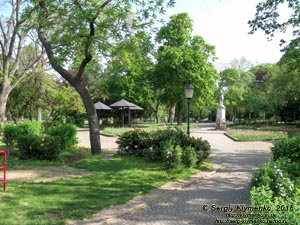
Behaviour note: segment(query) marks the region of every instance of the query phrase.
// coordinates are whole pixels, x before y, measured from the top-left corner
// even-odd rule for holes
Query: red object
[[[4,164],[0,165],[0,169],[3,169],[3,180],[0,179],[0,184],[3,183],[3,188],[5,193],[6,189],[6,157],[7,159],[6,155],[6,151],[2,150],[0,150],[0,155],[3,154],[3,163]]]

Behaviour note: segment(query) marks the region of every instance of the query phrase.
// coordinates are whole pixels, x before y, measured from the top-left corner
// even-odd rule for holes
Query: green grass
[[[187,127],[187,125],[188,124],[184,123],[180,126],[178,126],[175,124],[171,125],[169,124],[166,126],[162,123],[157,124],[153,123],[138,123],[140,124],[135,124],[131,127],[104,127],[101,129],[101,133],[105,135],[116,136],[118,136],[124,133],[125,132],[135,129],[142,129],[148,131],[150,131],[159,129],[176,128],[174,127],[184,130],[182,131],[186,131]],[[198,125],[196,124],[191,124],[190,128],[198,128]]]
[[[129,157],[117,157],[113,160],[106,161],[101,159],[101,156],[92,156],[87,152],[85,158],[80,162],[71,164],[71,166],[86,169],[92,172],[92,175],[82,178],[62,179],[47,183],[37,183],[23,182],[25,183],[9,182],[7,185],[7,192],[0,192],[0,224],[11,225],[28,224],[26,225],[66,224],[68,220],[82,219],[90,217],[95,213],[108,206],[124,203],[133,198],[134,196],[146,193],[150,190],[160,186],[169,181],[189,176],[198,171],[184,168],[180,168],[169,172],[163,171],[159,165],[154,163],[150,163],[144,159]]]
[[[227,134],[237,140],[254,140],[252,141],[261,140],[269,140],[282,139],[287,137],[287,132],[281,131],[277,131],[259,130],[254,130],[238,129],[228,130]]]

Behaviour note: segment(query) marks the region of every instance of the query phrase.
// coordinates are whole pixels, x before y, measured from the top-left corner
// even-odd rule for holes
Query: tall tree
[[[229,68],[224,70],[220,73],[220,77],[219,86],[225,92],[224,94],[225,104],[227,108],[228,114],[229,116],[230,114],[232,121],[236,118],[238,111],[241,110],[243,101],[245,97],[245,93],[247,93],[248,86],[253,82],[254,78],[253,74],[251,73],[238,68]]]
[[[190,78],[195,86],[195,91],[193,101],[200,105],[207,103],[213,95],[216,84],[216,80],[218,76],[211,62],[215,56],[214,47],[206,43],[204,39],[200,36],[192,36],[192,21],[186,13],[181,13],[170,17],[170,21],[159,30],[157,37],[157,42],[162,45],[158,50],[156,58],[157,62],[156,69],[154,73],[153,81],[157,90],[161,90],[161,96],[165,103],[171,106],[177,104],[177,112],[178,110],[177,122],[180,126],[182,122],[182,118],[185,100],[184,88]]]
[[[276,32],[286,32],[289,27],[292,31],[294,39],[289,43],[282,39],[281,44],[285,45],[284,48],[285,53],[280,62],[281,67],[278,73],[271,80],[271,90],[274,91],[272,100],[277,99],[278,104],[275,104],[281,108],[285,105],[297,105],[297,107],[291,107],[298,113],[299,111],[298,106],[299,104],[297,91],[295,92],[299,78],[299,74],[298,70],[300,63],[300,44],[299,40],[300,36],[300,19],[299,14],[300,2],[297,0],[265,0],[267,1],[262,1],[257,5],[256,10],[255,18],[248,22],[252,33],[262,29],[269,39],[273,38],[276,34]],[[282,6],[290,8],[290,16],[286,18],[281,17],[280,11]],[[289,95],[289,99],[285,98]]]
[[[101,149],[100,143],[99,126],[96,111],[88,88],[84,71],[95,55],[104,55],[108,54],[110,46],[126,38],[128,33],[133,33],[153,23],[157,12],[164,13],[165,0],[150,0],[146,1],[142,0],[133,1],[129,0],[118,1],[106,0],[96,0],[74,1],[40,0],[38,1],[32,1],[36,13],[38,34],[40,40],[45,48],[51,66],[74,87],[81,97],[83,101],[88,117],[90,134],[91,150],[92,154],[99,154]],[[73,73],[68,69],[68,63],[76,61],[81,63]],[[175,3],[171,0],[166,4],[171,5]]]
[[[292,26],[294,36],[299,38],[300,34],[299,26],[300,24],[300,19],[299,14],[300,2],[297,0],[265,0],[261,2],[256,6],[256,11],[255,18],[248,22],[251,29],[251,33],[255,32],[259,29],[263,30],[269,39],[273,37],[277,31],[285,32],[288,26]],[[289,18],[285,19],[280,16],[280,9],[282,5],[291,9],[291,14]]]
[[[229,65],[229,68],[237,68],[243,70],[249,70],[253,65],[253,63],[251,61],[244,57],[239,57],[241,58],[236,58],[231,60],[228,65]]]
[[[0,20],[0,43],[1,49],[0,56],[1,54],[0,67],[1,71],[0,74],[1,78],[0,103],[0,122],[4,122],[8,96],[11,92],[25,76],[29,74],[39,60],[42,54],[37,44],[28,45],[30,41],[27,38],[29,34],[28,23],[30,17],[26,17],[22,14],[25,3],[21,0],[12,0],[10,1],[1,1],[0,10],[2,13]],[[33,11],[27,11],[30,16]],[[28,46],[25,48],[25,44]]]
[[[45,119],[49,121],[61,119],[66,116],[68,112],[76,111],[81,113],[85,111],[80,97],[76,91],[67,82],[60,80],[55,79],[55,76],[42,72],[37,73],[33,73],[28,76],[22,81],[22,85],[17,86],[11,93],[8,99],[7,108],[8,111],[15,122],[15,124],[20,117],[26,116],[32,119],[37,115],[37,111],[39,108],[43,110],[47,116]]]

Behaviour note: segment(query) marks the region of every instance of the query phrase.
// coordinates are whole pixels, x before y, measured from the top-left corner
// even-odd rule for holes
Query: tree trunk
[[[169,117],[168,122],[172,124],[170,125],[172,125],[174,121],[176,106],[176,102],[174,105],[169,108]]]
[[[8,97],[11,91],[10,85],[6,82],[4,80],[2,90],[0,96],[0,123],[4,124],[3,123],[5,122],[6,118],[5,116],[7,103]]]
[[[159,123],[159,117],[158,113],[159,105],[159,101],[157,101],[155,108],[155,112],[154,110],[155,115],[155,119],[156,121],[154,122]]]
[[[99,154],[101,151],[100,136],[98,119],[95,107],[89,92],[86,87],[85,87],[80,83],[78,83],[74,85],[74,86],[76,90],[80,95],[82,99],[87,113],[89,126],[90,141],[91,147],[91,153],[94,154]]]
[[[178,112],[177,121],[177,125],[182,125],[183,111],[183,107],[182,102],[178,102],[177,106]]]
[[[37,109],[37,121],[42,121],[42,109],[43,108],[39,107]]]

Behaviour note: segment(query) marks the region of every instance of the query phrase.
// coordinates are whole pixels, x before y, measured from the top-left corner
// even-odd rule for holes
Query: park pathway
[[[270,148],[273,144],[269,142],[236,142],[224,135],[222,131],[215,131],[207,127],[201,128],[193,130],[191,135],[205,139],[211,144],[212,150],[210,157],[211,161],[219,165],[222,165],[222,169],[210,176],[204,179],[200,179],[175,191],[170,192],[171,194],[156,201],[146,204],[146,206],[132,211],[117,218],[104,221],[101,218],[101,212],[95,215],[94,219],[79,222],[75,224],[102,224],[125,225],[215,225],[217,219],[227,219],[225,213],[214,211],[215,207],[230,206],[245,204],[249,204],[248,200],[249,184],[251,177],[252,171],[257,168],[260,164],[267,161],[270,156]],[[122,207],[129,207],[126,204]]]

